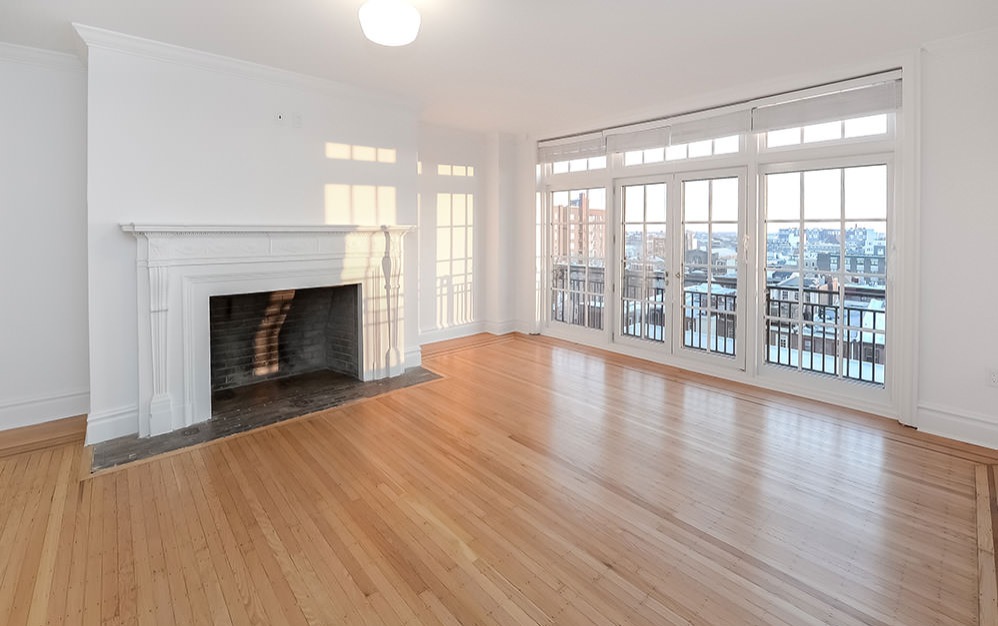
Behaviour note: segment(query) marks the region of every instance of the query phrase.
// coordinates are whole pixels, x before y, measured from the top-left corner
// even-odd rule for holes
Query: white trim
[[[139,397],[137,426],[140,436],[157,435],[210,419],[211,411],[208,301],[216,295],[355,284],[360,285],[361,355],[359,378],[365,381],[400,375],[406,366],[403,354],[409,352],[400,323],[399,289],[402,278],[402,239],[414,226],[383,226],[378,228],[283,226],[221,226],[183,225],[144,227],[123,223],[122,230],[136,236],[137,305]]]
[[[480,333],[485,331],[484,323],[480,322],[474,322],[445,328],[435,329],[420,332],[417,344],[422,345],[464,337]]]
[[[929,403],[919,403],[917,408],[918,414],[918,429],[924,432],[991,448],[998,449],[998,420],[993,416],[941,406]]]
[[[411,99],[388,93],[355,87],[346,84],[228,57],[85,25],[73,22],[72,26],[89,49],[93,48],[110,50],[148,59],[201,70],[221,73],[247,79],[316,92],[337,97],[349,97],[392,104],[418,113],[418,104]]]
[[[505,322],[476,322],[453,327],[422,332],[419,337],[420,346],[416,349],[421,351],[421,346],[429,344],[461,338],[483,333],[499,336],[519,332],[530,335],[530,331],[523,329],[526,325],[516,321],[507,321]],[[407,367],[413,367],[409,363],[407,359]]]
[[[923,44],[922,49],[927,52],[931,52],[942,51],[953,48],[962,48],[967,46],[986,45],[993,44],[998,38],[998,28],[990,28],[986,29],[935,40]]]
[[[543,333],[539,323],[533,320],[517,320],[512,323],[512,332],[517,332],[526,335],[542,335]]]
[[[918,411],[921,293],[921,260],[920,249],[922,181],[921,132],[923,54],[921,50],[912,50],[910,58],[903,63],[904,79],[902,84],[904,107],[897,112],[894,122],[897,159],[894,164],[894,200],[891,218],[895,244],[901,244],[895,255],[895,262],[888,268],[894,277],[893,291],[895,295],[894,312],[892,321],[894,341],[890,348],[894,355],[893,384],[889,389],[901,423],[919,428]]]
[[[85,67],[75,55],[13,44],[0,42],[0,61],[10,62],[43,67],[48,69],[84,73]]]
[[[28,397],[0,402],[0,431],[15,428],[33,425],[53,420],[84,414],[89,410],[89,390],[81,389],[58,394]]]
[[[790,79],[758,86],[779,85],[766,91],[787,94],[773,100],[817,94],[894,78],[903,73],[904,108],[899,109],[887,135],[845,139],[770,150],[759,150],[758,134],[749,134],[737,154],[693,160],[668,161],[625,168],[621,154],[608,155],[607,169],[553,176],[550,167],[544,166],[536,189],[541,192],[545,241],[550,237],[550,193],[558,190],[603,187],[615,193],[622,181],[673,176],[678,180],[689,174],[747,167],[745,186],[748,205],[743,226],[746,270],[738,286],[753,284],[760,295],[764,293],[763,273],[765,237],[761,220],[761,191],[758,184],[760,173],[786,167],[794,171],[832,162],[841,167],[872,159],[887,160],[895,183],[888,227],[904,267],[899,271],[897,261],[891,264],[898,280],[890,286],[894,299],[891,329],[892,353],[897,345],[897,355],[891,357],[886,388],[868,387],[855,381],[841,380],[830,386],[817,375],[797,374],[799,381],[762,363],[762,313],[757,306],[749,306],[738,315],[744,324],[742,352],[746,360],[744,373],[723,367],[724,363],[705,362],[680,353],[669,355],[635,345],[615,344],[609,331],[591,331],[550,321],[550,272],[542,271],[538,278],[539,293],[545,304],[538,312],[537,326],[542,334],[758,387],[814,399],[912,423],[917,387],[917,344],[906,339],[917,335],[917,305],[917,300],[918,266],[910,258],[917,257],[918,225],[917,127],[919,85],[917,60],[909,54],[893,54],[852,70],[852,76],[861,76],[836,86],[833,80],[820,80],[821,86],[796,91]],[[701,111],[691,117],[709,116],[710,97],[700,99]],[[608,199],[608,211],[619,212],[619,200]],[[742,107],[750,100],[718,97],[713,101],[741,102]],[[620,250],[607,254],[607,266],[616,262]],[[616,321],[604,318],[605,329],[616,331]],[[544,250],[541,258],[546,267],[550,263],[551,251]],[[814,75],[802,78],[799,84],[816,84]],[[619,293],[606,292],[607,301],[616,303]],[[658,125],[675,117],[658,114]],[[620,216],[608,215],[608,225],[618,221]],[[634,127],[652,126],[656,122],[643,122]],[[607,127],[627,129],[627,123]],[[883,67],[903,69],[883,72]],[[817,77],[835,78],[827,72]]]
[[[99,442],[139,433],[139,411],[137,405],[129,405],[113,409],[92,413],[88,417],[87,422],[86,445],[92,445]]]
[[[121,224],[121,229],[125,232],[143,234],[184,234],[189,235],[208,234],[273,233],[368,233],[380,232],[386,229],[395,229],[412,230],[417,228],[413,225],[384,226],[322,225],[271,225],[261,224],[239,225],[220,225],[162,224],[138,224],[134,223]]]
[[[404,357],[405,368],[407,369],[415,367],[420,367],[422,363],[421,354],[421,346],[417,345],[406,350]]]
[[[508,320],[503,322],[489,321],[484,322],[484,332],[485,332],[495,335],[503,335],[516,332],[518,325],[516,321],[512,320]]]

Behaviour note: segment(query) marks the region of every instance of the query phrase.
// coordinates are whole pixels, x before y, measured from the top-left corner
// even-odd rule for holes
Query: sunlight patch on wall
[[[397,224],[397,188],[392,186],[356,185],[342,184],[326,184],[325,189],[325,224],[357,224],[368,225]]]
[[[393,164],[397,162],[397,149],[389,148],[347,144],[331,142],[326,142],[325,147],[326,158],[337,160],[350,160],[360,162],[371,162],[387,164]]]
[[[437,193],[436,238],[436,274],[435,279],[437,307],[437,328],[444,328],[474,322],[474,195],[469,193]]]
[[[475,168],[470,165],[459,165],[439,164],[437,167],[437,175],[442,176],[469,177],[475,177]]]

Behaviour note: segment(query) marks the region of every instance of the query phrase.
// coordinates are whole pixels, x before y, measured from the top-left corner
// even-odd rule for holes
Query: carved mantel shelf
[[[133,223],[121,223],[122,230],[129,233],[146,234],[187,234],[191,235],[204,234],[276,233],[363,233],[382,232],[386,230],[405,232],[416,228],[411,225],[358,226],[354,225],[202,225],[180,224],[139,224]]]

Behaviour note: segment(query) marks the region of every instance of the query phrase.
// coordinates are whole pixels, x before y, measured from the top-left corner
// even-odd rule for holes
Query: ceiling
[[[77,50],[77,38],[70,24],[75,22],[406,96],[419,104],[424,121],[467,129],[529,133],[546,137],[675,112],[709,94],[765,95],[754,91],[782,78],[827,75],[829,71],[865,66],[928,41],[998,26],[998,3],[994,0],[607,0],[412,0],[424,17],[420,37],[405,48],[382,48],[363,39],[356,15],[360,0],[0,0],[0,41],[66,52]]]

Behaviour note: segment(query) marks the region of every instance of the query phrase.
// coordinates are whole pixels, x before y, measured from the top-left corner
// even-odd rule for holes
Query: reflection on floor
[[[108,468],[223,437],[334,407],[356,400],[373,397],[395,390],[438,379],[438,375],[420,367],[408,369],[402,376],[368,382],[362,382],[339,373],[323,371],[270,381],[214,393],[212,397],[212,419],[186,428],[154,437],[140,438],[136,435],[127,436],[96,444],[93,451],[92,471]]]

